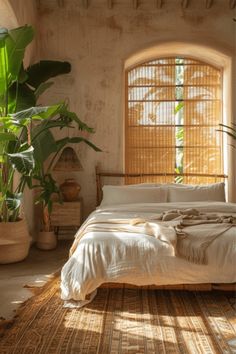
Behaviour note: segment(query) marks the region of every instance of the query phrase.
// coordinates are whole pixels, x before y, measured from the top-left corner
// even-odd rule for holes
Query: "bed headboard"
[[[178,173],[164,173],[166,174],[160,173],[129,173],[111,172],[101,171],[98,165],[97,165],[95,169],[96,175],[97,200],[97,205],[101,204],[102,198],[102,189],[103,185],[102,180],[103,177],[107,177],[122,178],[122,179],[127,178],[140,178],[140,182],[141,184],[143,178],[146,177],[162,177],[166,178],[171,177],[207,177],[211,178],[214,177],[216,183],[219,179],[225,181],[228,177],[229,176],[223,174],[219,174],[212,176],[212,174],[190,173],[176,174]]]

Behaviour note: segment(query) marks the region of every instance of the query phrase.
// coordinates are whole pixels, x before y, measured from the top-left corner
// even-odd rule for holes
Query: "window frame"
[[[181,55],[206,62],[207,63],[222,69],[223,73],[223,120],[224,124],[230,125],[233,120],[233,102],[232,98],[235,93],[233,89],[233,63],[234,53],[220,43],[215,43],[207,45],[198,42],[176,41],[165,41],[157,44],[139,49],[127,55],[123,62],[123,115],[123,133],[121,137],[122,147],[122,170],[125,171],[125,118],[125,71],[143,62],[157,58],[163,58],[167,56],[177,56]],[[225,180],[226,188],[227,201],[236,201],[236,190],[235,186],[236,176],[236,170],[235,151],[230,146],[230,140],[228,136],[224,135],[224,172],[229,178]]]

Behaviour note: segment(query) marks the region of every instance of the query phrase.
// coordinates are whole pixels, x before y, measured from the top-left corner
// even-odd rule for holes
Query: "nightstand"
[[[74,227],[76,230],[81,225],[82,221],[82,199],[77,200],[79,201],[69,202],[64,202],[61,204],[58,202],[54,202],[53,205],[53,209],[51,215],[51,226],[54,227],[56,234],[60,233],[59,232],[59,228],[62,227]]]

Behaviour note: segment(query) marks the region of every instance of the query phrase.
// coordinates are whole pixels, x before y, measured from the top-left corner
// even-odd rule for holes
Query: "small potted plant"
[[[33,186],[39,189],[39,194],[35,202],[40,204],[42,208],[42,219],[41,228],[38,235],[36,242],[37,247],[44,250],[50,250],[56,248],[57,244],[57,238],[54,232],[51,228],[50,216],[52,211],[53,201],[53,195],[57,195],[60,201],[60,190],[58,187],[56,182],[49,173],[45,174],[41,172],[44,170],[40,170],[40,175],[34,176],[36,181],[38,182],[38,185]]]
[[[78,130],[82,131],[86,131],[90,133],[94,133],[93,129],[80,120],[74,112],[69,111],[67,106],[63,103],[58,110],[57,115],[52,114],[47,120],[41,122],[32,129],[32,144],[34,147],[34,155],[36,163],[33,172],[33,177],[29,186],[32,189],[37,189],[38,195],[35,202],[41,205],[42,213],[42,217],[41,228],[38,234],[37,241],[37,247],[46,250],[54,249],[57,244],[57,239],[55,234],[51,227],[50,218],[53,206],[53,201],[55,198],[60,201],[62,200],[60,189],[52,176],[52,168],[58,155],[67,144],[75,144],[84,143],[96,151],[102,151],[86,138],[80,136],[69,138],[71,137],[65,137],[61,139],[56,139],[54,134],[52,133],[53,129],[58,128],[62,129],[67,128],[72,128],[72,123],[77,126]],[[44,165],[47,160],[47,165],[47,169]]]

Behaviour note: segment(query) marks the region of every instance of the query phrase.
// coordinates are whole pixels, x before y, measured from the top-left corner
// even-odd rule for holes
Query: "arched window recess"
[[[142,182],[151,182],[200,183],[210,183],[225,180],[225,171],[223,141],[223,136],[217,131],[219,124],[223,122],[223,70],[217,66],[201,60],[178,54],[174,56],[167,56],[144,61],[125,70],[125,92],[126,98],[125,121],[125,173],[142,173]]]

